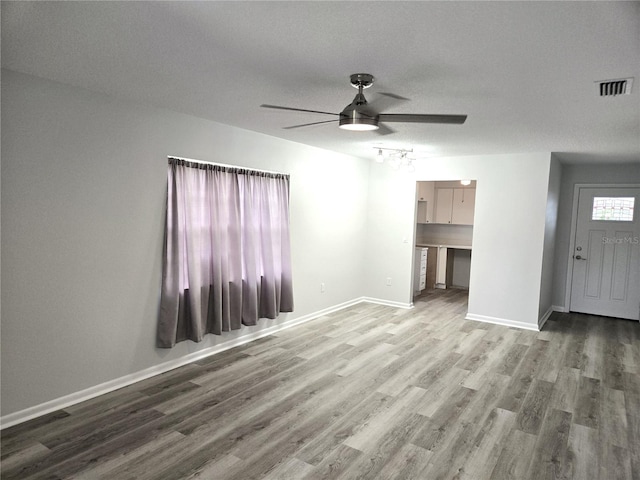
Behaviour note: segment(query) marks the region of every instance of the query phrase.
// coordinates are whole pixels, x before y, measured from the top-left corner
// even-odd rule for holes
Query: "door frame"
[[[570,307],[573,273],[573,255],[577,229],[577,222],[578,204],[580,189],[585,188],[640,188],[640,183],[628,184],[616,184],[608,183],[604,184],[584,183],[575,183],[574,188],[572,209],[571,224],[570,239],[569,239],[566,275],[565,292],[564,307],[563,311],[570,312]]]

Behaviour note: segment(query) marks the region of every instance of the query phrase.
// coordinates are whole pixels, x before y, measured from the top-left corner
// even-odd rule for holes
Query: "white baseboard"
[[[361,297],[360,301],[363,302],[383,305],[391,307],[407,309],[413,308],[413,303],[408,303],[391,301],[380,299],[369,297]]]
[[[488,323],[490,323],[509,327],[513,327],[522,329],[535,331],[539,331],[538,325],[515,320],[506,319],[495,317],[474,314],[468,313],[465,317],[465,319]]]
[[[551,307],[554,312],[559,312],[563,313],[567,311],[564,306],[560,306],[552,305]]]
[[[146,379],[169,371],[210,356],[292,327],[335,312],[363,302],[372,303],[402,308],[411,308],[411,304],[400,303],[365,297],[360,297],[325,309],[249,333],[236,338],[230,339],[221,343],[151,367],[52,400],[0,417],[0,430],[4,429],[96,397],[116,390]]]
[[[542,330],[542,328],[549,318],[553,312],[553,307],[552,305],[538,321],[538,331]]]

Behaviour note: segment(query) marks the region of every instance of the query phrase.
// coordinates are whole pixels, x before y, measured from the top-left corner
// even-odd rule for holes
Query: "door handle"
[[[577,255],[573,257],[577,260],[583,260],[587,261],[585,260],[588,260],[580,255]]]

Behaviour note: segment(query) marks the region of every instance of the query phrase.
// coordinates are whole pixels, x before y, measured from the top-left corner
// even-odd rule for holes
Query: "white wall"
[[[548,186],[551,157],[550,152],[512,155],[492,155],[441,158],[417,161],[415,174],[391,171],[386,165],[373,164],[371,171],[369,221],[369,241],[367,245],[366,279],[369,295],[381,297],[401,303],[409,303],[411,298],[413,244],[403,243],[408,231],[413,231],[415,216],[415,181],[466,179],[477,179],[477,186],[473,235],[473,249],[470,281],[469,318],[537,329]],[[384,281],[386,277],[393,277],[392,287],[386,287]]]
[[[2,343],[1,347],[3,416],[190,354],[239,335],[236,331],[222,337],[210,335],[202,343],[182,342],[169,351],[155,348],[156,319],[160,289],[166,183],[167,155],[173,155],[291,173],[291,224],[295,311],[274,321],[262,320],[258,327],[240,330],[242,334],[306,315],[364,296],[366,288],[363,283],[369,162],[164,110],[132,104],[72,87],[8,71],[2,71]],[[326,293],[320,294],[319,282],[326,283]]]
[[[366,252],[365,275],[362,281],[369,297],[395,302],[401,306],[410,306],[412,301],[412,277],[414,249],[416,188],[414,176],[402,170],[394,171],[385,164],[375,163],[371,165],[369,180],[369,198],[367,232],[367,241],[362,248]],[[386,284],[387,278],[391,278],[391,287]]]
[[[553,289],[553,305],[566,310],[568,306],[565,301],[568,263],[571,248],[570,243],[574,190],[575,184],[640,184],[640,158],[637,163],[613,164],[565,164],[562,168],[562,176],[559,201],[558,220],[554,266]]]
[[[546,321],[552,310],[553,283],[555,250],[558,210],[562,169],[559,161],[553,154],[551,158],[548,186],[543,249],[542,266],[538,316],[539,325]]]

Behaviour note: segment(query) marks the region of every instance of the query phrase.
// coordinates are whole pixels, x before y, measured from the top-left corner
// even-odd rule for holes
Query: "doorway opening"
[[[415,247],[413,271],[413,301],[427,301],[435,296],[454,294],[468,294],[471,266],[473,229],[476,192],[476,180],[454,180],[450,181],[416,181],[416,214]]]

